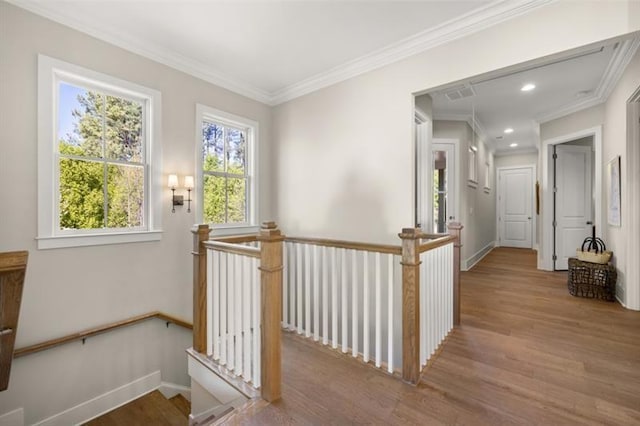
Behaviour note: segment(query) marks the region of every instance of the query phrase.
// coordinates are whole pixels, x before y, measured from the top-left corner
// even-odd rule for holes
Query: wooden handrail
[[[456,241],[456,237],[448,234],[444,234],[436,239],[429,240],[425,243],[419,244],[418,249],[419,253],[422,253],[426,251],[432,250],[439,247],[450,243],[454,243]]]
[[[398,255],[402,254],[402,246],[378,244],[328,239],[296,237],[286,237],[284,241],[295,243],[303,243],[321,246],[341,248],[348,249],[382,253]]]
[[[211,238],[210,237],[209,241],[216,241],[234,244],[238,244],[250,242],[256,242],[258,239],[258,234],[245,234],[243,235],[239,235],[223,236]]]
[[[171,315],[158,311],[151,312],[92,328],[64,336],[14,350],[14,358],[17,358],[49,349],[74,341],[84,339],[111,331],[120,328],[135,324],[153,318],[157,318],[177,325],[188,329],[192,329],[192,324]]]
[[[247,256],[258,258],[260,258],[260,249],[255,247],[246,246],[213,240],[203,242],[204,246],[210,249],[214,249],[222,252]]]

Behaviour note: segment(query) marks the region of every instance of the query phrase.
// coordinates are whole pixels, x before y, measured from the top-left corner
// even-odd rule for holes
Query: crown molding
[[[622,41],[614,53],[602,76],[597,88],[594,91],[592,95],[575,101],[549,112],[536,117],[535,121],[540,124],[548,122],[606,102],[614,89],[626,68],[634,56],[640,45],[640,36],[632,39]]]
[[[116,32],[104,26],[100,27],[88,24],[79,19],[71,17],[56,10],[55,3],[19,0],[5,0],[13,5],[101,40],[154,61],[160,63],[228,90],[266,104],[271,104],[271,96],[268,92],[252,86],[217,72],[210,67],[198,61],[186,57],[175,52],[171,52],[153,43],[128,36],[124,38]]]
[[[549,4],[558,0],[499,0],[410,37],[319,74],[279,90],[272,94],[272,104],[276,105],[382,67],[449,42],[480,31]]]
[[[549,4],[558,0],[497,0],[457,18],[444,22],[437,26],[314,76],[274,92],[269,92],[222,74],[201,62],[167,50],[151,42],[129,37],[123,37],[117,32],[105,26],[99,28],[57,11],[54,4],[29,0],[5,0],[14,5],[124,49],[191,75],[223,88],[266,104],[274,106],[331,85],[382,67],[438,46],[477,32]]]

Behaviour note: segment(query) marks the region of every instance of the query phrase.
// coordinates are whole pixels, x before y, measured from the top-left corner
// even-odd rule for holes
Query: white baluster
[[[328,252],[327,248],[323,246],[322,249],[322,320],[323,324],[322,331],[322,343],[327,346],[328,342],[328,289],[329,285],[328,280],[328,263],[329,261],[327,253]]]
[[[369,343],[370,339],[369,308],[369,276],[368,255],[368,251],[363,251],[363,272],[364,276],[363,281],[363,359],[365,363],[369,361],[370,346]]]
[[[313,264],[314,275],[313,284],[313,301],[314,305],[313,312],[314,319],[313,320],[314,340],[318,341],[319,339],[320,319],[319,321],[320,310],[319,306],[320,306],[320,266],[319,246],[315,245],[313,247],[313,255],[314,259]]]
[[[206,253],[206,266],[207,270],[206,277],[206,293],[209,299],[206,304],[206,323],[208,332],[206,338],[206,346],[207,344],[206,354],[210,357],[213,353],[213,342],[214,338],[212,334],[213,310],[212,305],[213,307],[213,250],[207,248]]]
[[[296,319],[295,315],[296,297],[295,290],[296,292],[295,271],[295,245],[292,243],[290,243],[289,258],[289,280],[290,286],[289,309],[289,322],[290,320],[289,329],[294,331],[296,327],[295,321]]]
[[[289,268],[289,263],[288,259],[289,249],[288,251],[289,243],[284,242],[283,247],[283,302],[282,306],[283,312],[282,314],[283,320],[282,328],[289,329],[288,307],[288,303],[289,287],[290,284],[288,272]]]
[[[220,255],[220,270],[221,274],[220,279],[220,298],[221,302],[220,307],[220,326],[221,330],[220,339],[221,346],[220,351],[220,363],[225,366],[227,362],[227,337],[228,333],[227,320],[227,309],[228,303],[227,292],[228,284],[227,273],[228,257],[227,253],[221,252]]]
[[[387,289],[388,291],[388,321],[387,325],[388,329],[388,372],[393,374],[393,351],[394,347],[393,342],[394,338],[393,327],[393,317],[394,315],[393,308],[394,270],[394,261],[392,253],[387,255],[388,265]]]
[[[338,275],[338,268],[336,251],[336,247],[331,247],[331,303],[332,325],[332,348],[336,349],[338,346],[338,313],[339,309],[338,302],[338,291],[337,287]]]
[[[302,334],[303,330],[303,314],[302,305],[303,297],[302,290],[303,286],[302,277],[302,244],[296,244],[296,284],[297,306],[297,322],[296,320],[297,330],[298,334]]]
[[[311,325],[310,321],[311,315],[311,266],[310,247],[307,243],[304,248],[304,252],[305,254],[304,258],[305,278],[305,319],[304,328],[306,338],[310,337],[311,329]]]
[[[234,268],[236,254],[229,254],[228,257],[228,309],[228,331],[227,336],[228,340],[227,347],[228,352],[227,355],[227,365],[230,370],[234,370],[235,366],[235,335],[236,331],[235,324],[236,311],[235,288],[236,284],[235,267]]]
[[[250,318],[251,310],[251,295],[252,289],[251,287],[253,275],[251,268],[252,264],[252,258],[247,257],[243,257],[243,300],[242,306],[243,318],[243,352],[244,356],[243,363],[243,375],[245,382],[249,382],[251,379],[251,326]]]
[[[214,339],[213,350],[213,360],[220,360],[220,312],[221,308],[220,293],[220,252],[211,249],[210,253],[212,254],[213,270],[211,275],[213,279],[212,296],[212,313],[213,317],[212,330],[212,334]]]
[[[258,267],[259,263],[258,259],[252,258],[253,266],[253,289],[252,293],[253,297],[253,330],[252,334],[253,340],[253,383],[255,388],[259,388],[261,383],[260,379],[261,375],[261,362],[260,358],[261,350],[261,332],[260,328],[261,318],[261,297],[260,274]]]
[[[358,325],[359,321],[358,314],[358,288],[359,284],[358,279],[357,257],[357,253],[356,249],[351,251],[352,257],[351,267],[352,273],[352,310],[351,314],[352,324],[352,353],[353,357],[357,357],[358,353]]]
[[[342,311],[341,315],[342,331],[342,352],[345,353],[348,351],[348,315],[347,308],[348,304],[347,295],[347,289],[348,285],[347,280],[347,270],[346,249],[341,249],[341,303]]]
[[[375,252],[375,257],[375,366],[379,368],[381,364],[381,289],[381,256],[379,252]]]

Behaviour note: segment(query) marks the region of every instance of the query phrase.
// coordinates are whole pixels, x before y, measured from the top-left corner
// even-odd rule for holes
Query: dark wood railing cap
[[[403,228],[401,233],[397,235],[402,239],[420,239],[422,234],[422,232],[421,228]]]

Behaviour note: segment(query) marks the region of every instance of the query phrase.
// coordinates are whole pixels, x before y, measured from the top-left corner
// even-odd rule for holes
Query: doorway
[[[431,150],[431,154],[433,166],[432,185],[432,195],[429,200],[432,200],[431,220],[425,232],[432,233],[447,233],[446,223],[455,219],[455,198],[453,194],[455,183],[455,145],[450,143],[433,143]]]
[[[535,166],[504,167],[497,168],[498,176],[498,205],[497,209],[498,215],[498,246],[522,248],[533,248],[535,223],[533,219],[534,191]]]
[[[595,209],[593,195],[593,136],[559,144],[553,146],[554,192],[553,210],[554,214],[553,228],[554,254],[554,270],[568,270],[568,258],[576,256],[576,249],[580,247],[584,239],[592,233],[593,219]]]
[[[593,142],[591,166],[592,178],[592,206],[602,206],[601,197],[602,187],[601,183],[602,169],[602,130],[601,125],[593,128],[582,130],[574,133],[543,141],[542,146],[542,207],[542,231],[540,235],[541,245],[541,254],[539,268],[546,270],[558,270],[562,265],[555,265],[559,257],[558,246],[555,240],[556,234],[554,227],[554,198],[557,194],[553,191],[555,187],[554,164],[554,148],[558,145],[591,137]],[[595,208],[591,217],[599,235],[602,230],[602,213],[601,208]],[[567,255],[572,250],[573,255],[582,242],[584,235],[575,248],[565,243]],[[590,226],[585,223],[589,220],[584,219],[584,226]],[[591,232],[591,228],[589,227],[587,237]]]

